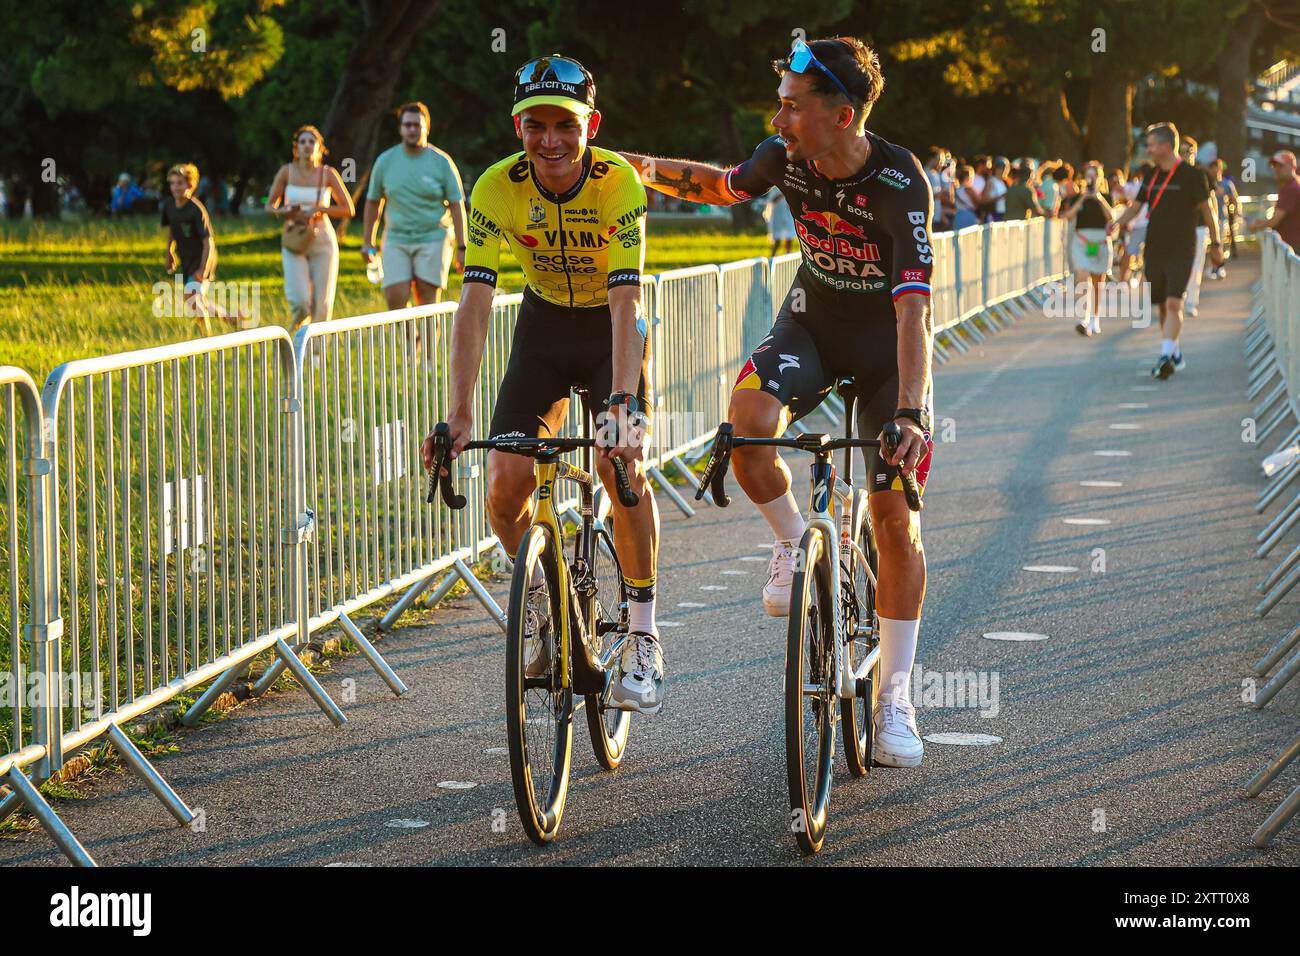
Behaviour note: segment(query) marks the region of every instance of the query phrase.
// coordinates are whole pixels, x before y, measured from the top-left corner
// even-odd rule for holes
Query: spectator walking
[[[1159,123],[1146,128],[1146,146],[1155,166],[1150,177],[1144,181],[1133,203],[1112,226],[1112,230],[1126,225],[1136,217],[1141,203],[1149,204],[1149,222],[1144,254],[1146,277],[1151,285],[1152,303],[1158,303],[1162,338],[1160,358],[1151,374],[1163,381],[1186,367],[1180,340],[1183,325],[1182,304],[1196,251],[1196,225],[1200,222],[1210,227],[1210,257],[1216,266],[1222,264],[1222,253],[1205,178],[1194,168],[1182,162],[1178,152],[1178,131],[1172,123]]]
[[[1209,227],[1205,225],[1198,225],[1196,231],[1196,251],[1189,280],[1184,312],[1189,317],[1196,317],[1198,313],[1200,289],[1204,273],[1206,244],[1209,234]],[[1198,174],[1204,178],[1207,195],[1215,198],[1215,191],[1212,177],[1209,172],[1196,164],[1198,145],[1197,141],[1188,135],[1181,138],[1179,149],[1180,158]],[[1213,217],[1217,221],[1217,198],[1210,206]]]
[[[447,153],[428,143],[429,111],[422,102],[410,102],[398,108],[401,142],[380,154],[371,169],[364,215],[362,255],[368,266],[379,251],[375,245],[375,234],[381,211],[385,221],[381,258],[384,295],[389,309],[405,308],[413,293],[416,304],[439,302],[445,289],[453,257],[458,271],[463,269],[465,249],[465,213],[463,187],[457,167]],[[447,242],[448,226],[454,228],[455,246]]]
[[[1278,182],[1278,198],[1271,217],[1251,223],[1248,228],[1253,233],[1266,228],[1273,228],[1292,250],[1300,254],[1300,181],[1296,173],[1297,156],[1291,150],[1282,150],[1275,153],[1269,161],[1270,168]]]
[[[304,125],[293,134],[292,161],[278,170],[269,193],[267,207],[283,221],[281,253],[286,296],[295,328],[309,321],[322,322],[331,319],[338,273],[339,249],[332,220],[350,218],[355,212],[351,197],[337,170],[323,161],[327,153],[322,134],[315,126]]]
[[[1240,206],[1240,200],[1234,179],[1226,173],[1225,162],[1221,159],[1216,159],[1209,166],[1219,212],[1220,234],[1225,240],[1225,258],[1232,258],[1236,253],[1236,241],[1239,225],[1238,221]],[[1210,277],[1217,280],[1226,278],[1226,267],[1221,265],[1212,270]]]
[[[1112,209],[1105,197],[1105,179],[1100,164],[1091,161],[1084,168],[1084,188],[1061,205],[1060,218],[1074,222],[1075,227],[1069,245],[1069,254],[1077,289],[1082,285],[1084,314],[1075,329],[1085,337],[1100,333],[1100,310],[1104,281],[1112,266],[1112,252],[1107,230],[1113,218]]]
[[[1136,201],[1143,182],[1150,174],[1153,167],[1148,162],[1143,165],[1134,169],[1131,178],[1124,184],[1125,208],[1121,216],[1128,212],[1130,207],[1137,207],[1134,217],[1130,220],[1121,235],[1123,242],[1118,281],[1135,283],[1137,279],[1137,268],[1143,251],[1149,219],[1147,204]]]
[[[791,211],[783,193],[775,187],[769,192],[763,214],[767,227],[768,237],[772,244],[769,257],[777,256],[779,246],[784,254],[792,252],[795,235],[795,224]]]
[[[208,211],[194,195],[199,179],[199,170],[192,164],[177,164],[168,171],[167,180],[171,198],[163,200],[161,208],[161,226],[168,230],[166,265],[168,274],[175,273],[179,267],[183,282],[185,313],[194,317],[206,335],[212,334],[210,319],[217,318],[233,324],[246,317],[242,313],[232,316],[207,301],[207,292],[216,270],[217,251]]]

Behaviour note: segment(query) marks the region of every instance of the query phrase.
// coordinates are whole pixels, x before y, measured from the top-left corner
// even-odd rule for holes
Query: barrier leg
[[[985,340],[985,336],[978,329],[975,325],[976,317],[972,317],[958,326],[975,340],[976,344],[983,344]]]
[[[408,688],[395,673],[387,662],[346,613],[341,613],[338,621],[352,640],[356,642],[373,668],[389,686],[395,696],[400,696],[406,692]]]
[[[1249,799],[1258,796],[1300,753],[1300,736],[1297,736],[1263,768],[1251,780],[1247,785],[1244,796]]]
[[[1258,421],[1264,418],[1273,411],[1274,407],[1281,403],[1285,406],[1286,394],[1285,383],[1280,382],[1268,396],[1257,404],[1252,410],[1252,416]]]
[[[950,361],[950,355],[937,340],[932,342],[932,351],[936,358],[943,363]]]
[[[1256,616],[1262,618],[1266,616],[1276,605],[1300,580],[1300,567],[1297,567],[1281,582],[1253,609]]]
[[[196,816],[152,765],[130,738],[115,724],[111,724],[107,733],[109,740],[122,758],[141,779],[180,824],[187,825],[193,821]]]
[[[1280,536],[1279,532],[1283,533],[1290,528],[1300,510],[1300,495],[1297,495],[1283,508],[1257,536],[1257,541],[1261,542],[1261,548],[1257,551],[1256,558],[1264,558],[1276,543]]]
[[[695,512],[658,467],[652,467],[647,470],[648,475],[652,477],[678,508],[686,517],[693,517]]]
[[[1284,403],[1277,412],[1268,424],[1264,426],[1258,435],[1256,440],[1261,442],[1267,439],[1270,434],[1290,416],[1292,416],[1292,411],[1289,403]]]
[[[1300,623],[1289,632],[1289,634],[1277,642],[1264,657],[1259,660],[1253,667],[1253,672],[1258,676],[1265,676],[1300,640]]]
[[[1262,581],[1257,586],[1257,592],[1262,594],[1268,591],[1300,562],[1300,546],[1296,546],[1278,566]]]
[[[13,791],[12,799],[22,801],[67,858],[75,865],[81,867],[93,867],[97,865],[93,859],[41,795],[21,769],[14,767],[6,778]]]
[[[278,639],[274,646],[282,664],[289,669],[294,676],[322,710],[337,727],[347,722],[347,718],[294,652],[282,639]]]
[[[1257,693],[1254,705],[1254,709],[1262,709],[1300,670],[1300,651],[1292,654],[1282,667]]]
[[[1252,836],[1252,845],[1258,848],[1266,847],[1277,833],[1300,809],[1300,786],[1297,786],[1291,793],[1270,815]]]
[[[474,595],[494,619],[504,633],[507,627],[507,616],[490,594],[462,559],[458,558],[453,564],[453,569],[466,584]]]
[[[228,691],[231,685],[242,676],[247,674],[249,667],[249,662],[243,662],[232,667],[220,676],[195,702],[180,718],[180,722],[183,726],[190,727],[196,726],[201,717],[212,707],[220,696]]]
[[[1248,401],[1254,402],[1257,397],[1276,375],[1280,375],[1280,370],[1277,363],[1273,362],[1263,368],[1263,370],[1248,387],[1247,396]]]
[[[459,579],[457,574],[453,573],[449,573],[443,579],[438,586],[431,591],[427,596],[423,598],[422,603],[425,607],[430,607],[436,605],[446,598],[449,593]]]
[[[410,587],[386,614],[378,621],[378,629],[385,630],[391,628],[398,618],[414,603],[419,600],[422,595],[433,583],[434,575],[430,574],[420,580]]]
[[[1300,459],[1297,459],[1273,477],[1273,484],[1265,490],[1256,503],[1255,510],[1257,514],[1262,514],[1272,502],[1276,500],[1296,478],[1300,473]]]

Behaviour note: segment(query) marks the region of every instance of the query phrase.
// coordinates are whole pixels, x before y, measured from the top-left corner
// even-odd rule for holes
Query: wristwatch
[[[928,410],[921,408],[897,408],[894,414],[894,419],[903,418],[913,421],[925,432],[930,432],[931,428],[931,422]]]
[[[628,415],[634,415],[639,413],[641,409],[639,401],[635,395],[624,392],[615,392],[610,395],[605,405],[610,408],[620,404],[625,405]]]

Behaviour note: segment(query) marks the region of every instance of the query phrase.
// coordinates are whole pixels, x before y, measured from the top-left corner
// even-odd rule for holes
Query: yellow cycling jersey
[[[565,307],[590,308],[608,305],[608,289],[620,285],[639,285],[644,263],[644,222],[647,209],[646,192],[634,168],[614,151],[589,146],[584,153],[581,177],[563,196],[552,193],[539,184],[531,163],[521,151],[489,167],[473,186],[463,281],[497,284],[501,239],[507,240],[533,291],[547,301]]]

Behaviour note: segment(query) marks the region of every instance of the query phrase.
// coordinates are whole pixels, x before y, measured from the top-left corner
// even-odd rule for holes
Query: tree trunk
[[[1251,82],[1250,57],[1256,38],[1264,22],[1264,14],[1258,6],[1251,4],[1226,30],[1225,44],[1218,61],[1218,97],[1216,121],[1216,143],[1219,157],[1225,161],[1227,174],[1240,178],[1247,146],[1246,115]]]
[[[1107,169],[1120,168],[1127,170],[1132,156],[1132,109],[1135,86],[1131,78],[1122,70],[1109,69],[1094,72],[1091,78],[1087,110],[1087,125],[1085,141],[1085,160],[1098,159]]]
[[[1061,158],[1076,164],[1082,154],[1080,130],[1069,112],[1064,89],[1058,85],[1049,89],[1037,105],[1041,128],[1044,138],[1047,157],[1052,159]]]
[[[348,184],[352,189],[354,201],[359,205],[375,154],[375,145],[381,124],[387,113],[396,106],[393,97],[402,66],[419,32],[430,20],[440,5],[440,0],[369,0],[362,4],[363,25],[339,78],[323,131],[330,149],[330,163],[338,168],[350,159],[354,165],[356,181]]]

